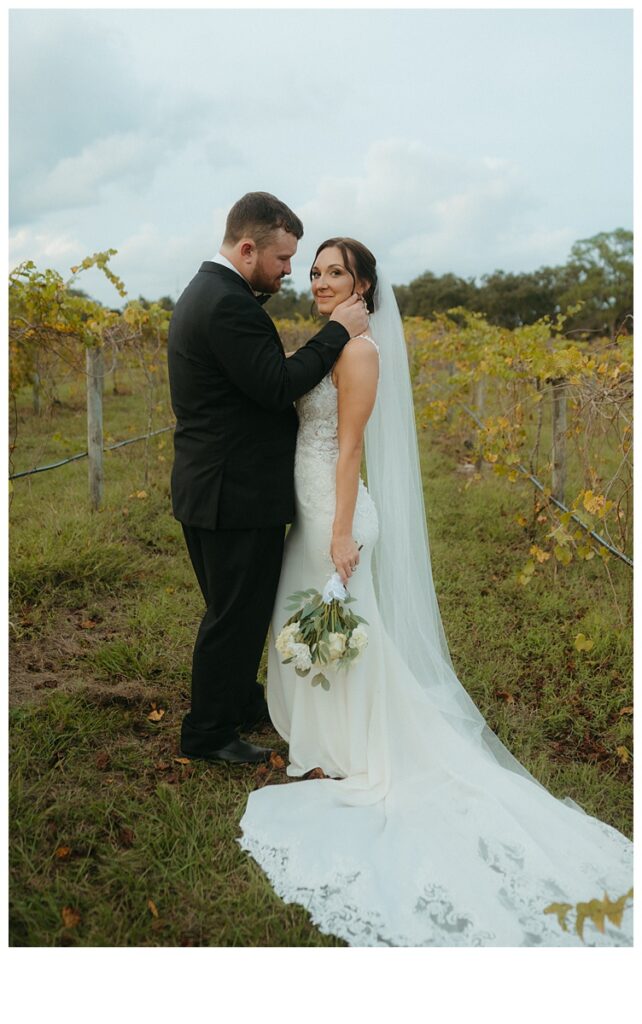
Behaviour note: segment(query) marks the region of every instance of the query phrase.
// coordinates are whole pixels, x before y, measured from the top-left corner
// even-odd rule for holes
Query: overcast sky
[[[177,296],[203,260],[217,251],[228,207],[246,191],[258,189],[274,192],[301,216],[306,230],[293,265],[293,286],[303,290],[316,244],[332,234],[353,235],[367,243],[395,283],[404,283],[426,270],[478,277],[497,268],[519,272],[565,261],[574,240],[619,227],[632,229],[632,13],[625,10],[271,10],[24,10],[10,15],[10,266],[26,258],[68,274],[71,265],[94,251],[115,247],[113,269],[123,277],[131,297]],[[115,291],[95,276],[86,285],[101,300],[118,304]]]

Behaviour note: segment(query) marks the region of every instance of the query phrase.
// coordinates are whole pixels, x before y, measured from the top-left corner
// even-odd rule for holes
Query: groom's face
[[[291,258],[295,255],[298,243],[296,237],[282,228],[278,228],[271,234],[264,246],[256,251],[256,257],[250,280],[251,286],[257,291],[275,293],[279,291],[283,277],[291,274]]]

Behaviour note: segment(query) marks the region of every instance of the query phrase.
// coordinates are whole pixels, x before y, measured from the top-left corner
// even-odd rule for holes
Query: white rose
[[[341,658],[345,652],[346,642],[346,638],[345,634],[336,632],[330,632],[328,644],[330,659],[333,660],[337,660]]]
[[[299,629],[299,623],[295,622],[283,628],[276,639],[275,644],[278,653],[284,658],[293,657],[293,651],[292,649],[295,644],[295,638]]]
[[[349,647],[358,650],[359,656],[368,645],[368,634],[361,623],[352,631],[349,642]]]
[[[291,646],[291,656],[294,657],[294,662],[295,668],[302,670],[310,670],[312,663],[310,649],[308,645],[303,643],[293,643]]]

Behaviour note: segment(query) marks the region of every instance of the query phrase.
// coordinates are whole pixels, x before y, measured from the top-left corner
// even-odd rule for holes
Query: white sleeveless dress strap
[[[354,336],[354,337],[358,338],[362,338],[369,341],[373,344],[377,351],[380,356],[380,349],[378,343],[369,335],[364,333]]]

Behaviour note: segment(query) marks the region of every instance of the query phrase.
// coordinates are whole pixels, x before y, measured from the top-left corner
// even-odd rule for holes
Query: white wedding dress
[[[577,946],[583,943],[571,927],[563,932],[554,914],[543,912],[549,904],[622,896],[632,885],[632,843],[618,831],[551,795],[537,783],[498,764],[481,746],[473,746],[451,725],[415,677],[381,623],[373,581],[371,561],[379,530],[377,510],[364,484],[360,481],[352,533],[362,548],[360,565],[348,584],[355,610],[368,621],[369,645],[348,672],[323,669],[331,684],[329,691],[310,683],[313,673],[303,679],[275,652],[274,639],[288,618],[286,600],[293,592],[313,587],[321,591],[334,569],[329,554],[334,509],[337,444],[337,393],[330,375],[296,403],[300,421],[295,461],[296,521],[289,532],[273,618],[269,651],[267,697],[272,722],[289,745],[288,776],[300,776],[318,766],[331,778],[266,786],[251,793],[241,824],[241,846],[254,857],[283,901],[301,903],[321,931],[340,937],[352,946]],[[588,920],[583,931],[586,946],[624,946],[632,943],[632,911],[627,909],[620,929],[606,921],[604,935]]]

